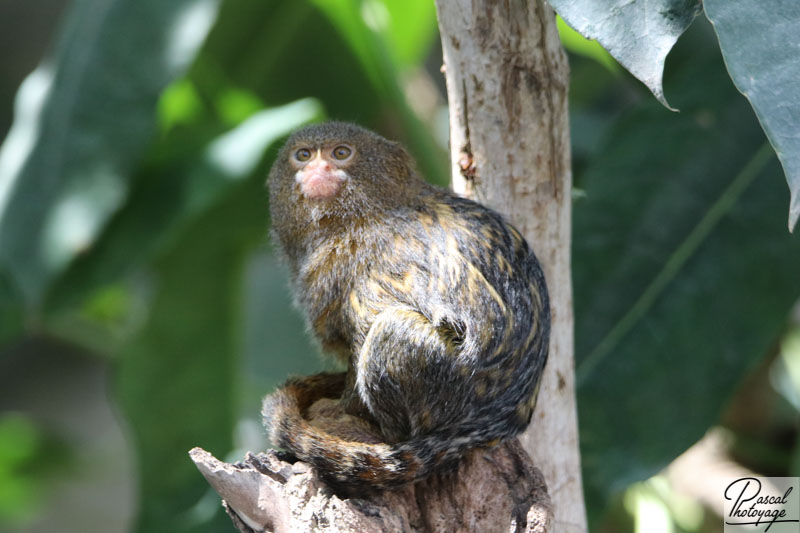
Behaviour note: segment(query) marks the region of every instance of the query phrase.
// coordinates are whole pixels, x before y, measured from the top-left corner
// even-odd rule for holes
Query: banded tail
[[[275,445],[288,450],[299,459],[316,467],[322,478],[334,486],[349,489],[377,488],[382,489],[396,487],[423,479],[436,470],[454,464],[468,448],[478,444],[473,440],[431,435],[395,444],[380,443],[376,444],[345,440],[311,424],[302,414],[318,399],[339,397],[344,387],[345,375],[341,374],[319,374],[308,377],[291,379],[276,392],[266,397],[263,404],[262,416],[270,438]]]

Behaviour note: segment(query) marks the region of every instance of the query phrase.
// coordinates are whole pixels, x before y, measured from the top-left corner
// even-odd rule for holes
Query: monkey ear
[[[389,152],[397,162],[402,164],[408,168],[409,172],[413,172],[415,165],[414,161],[412,157],[404,146],[398,142],[392,141],[387,141],[387,147]]]
[[[416,171],[416,166],[414,160],[403,145],[397,142],[391,141],[387,141],[386,149],[390,156],[387,161],[394,170],[389,173],[393,175],[395,180],[398,180],[403,183],[407,183],[415,178]]]
[[[394,155],[398,155],[405,151],[404,147],[398,142],[389,140],[385,140],[386,149],[390,153]]]

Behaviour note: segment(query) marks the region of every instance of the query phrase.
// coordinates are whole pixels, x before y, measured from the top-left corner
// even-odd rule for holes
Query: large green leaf
[[[215,100],[230,85],[252,92],[269,106],[304,97],[316,98],[339,119],[357,120],[363,123],[374,123],[381,110],[380,96],[371,85],[370,79],[351,49],[326,16],[305,0],[227,0],[222,7],[217,25],[211,33],[198,63],[191,75],[204,99]]]
[[[618,64],[605,48],[596,41],[587,39],[568,25],[561,16],[556,16],[557,28],[561,42],[567,51],[593,59],[604,66],[612,72],[618,72],[619,68]]]
[[[441,183],[446,173],[445,161],[430,132],[410,108],[401,83],[401,62],[421,58],[434,34],[435,11],[430,9],[433,4],[424,0],[403,1],[395,0],[311,0],[328,17],[348,43],[368,75],[374,87],[388,104],[392,106],[397,119],[402,125],[409,148],[419,159],[420,168],[429,180]]]
[[[750,101],[763,127],[783,166],[791,193],[789,216],[789,230],[793,229],[800,215],[800,115],[800,51],[796,44],[800,31],[800,3],[796,0],[743,1],[705,0],[704,8],[716,31],[729,73],[737,87]]]
[[[437,22],[434,2],[427,0],[372,0],[363,2],[363,10],[368,22],[372,23],[384,35],[396,63],[401,67],[417,67],[424,61],[437,34]],[[387,15],[384,22],[381,17],[384,11]]]
[[[596,40],[604,46],[618,62],[646,85],[663,105],[669,107],[663,92],[662,79],[666,57],[679,37],[689,26],[701,9],[699,0],[650,0],[643,2],[624,0],[551,0],[550,3],[566,22],[586,38]]]
[[[139,461],[139,514],[137,530],[144,532],[210,532],[224,530],[227,518],[219,519],[219,502],[216,497],[202,498],[210,490],[185,453],[194,446],[201,446],[221,457],[231,450],[238,394],[236,387],[240,347],[240,297],[243,263],[246,252],[262,240],[267,224],[267,210],[262,181],[259,177],[238,184],[182,233],[157,262],[151,278],[156,296],[147,323],[136,339],[123,350],[118,375],[117,395],[131,426]],[[207,521],[216,511],[218,520]]]
[[[422,0],[409,3],[417,18],[403,11],[402,1],[352,2],[348,0],[275,0],[268,2],[257,0],[227,0],[223,6],[218,23],[210,36],[196,73],[199,81],[227,79],[237,86],[252,91],[270,105],[305,97],[318,98],[334,119],[354,121],[377,130],[390,137],[405,142],[416,158],[424,175],[434,181],[445,183],[449,174],[446,155],[435,141],[430,132],[412,112],[404,95],[401,80],[403,62],[413,57],[420,58],[433,40],[435,27],[431,2],[426,7]],[[379,21],[388,18],[388,23],[374,31],[374,10]]]
[[[306,99],[275,109],[260,111],[209,144],[197,157],[198,162],[182,175],[173,176],[173,185],[167,188],[163,179],[146,180],[104,235],[94,262],[80,263],[72,281],[64,284],[67,302],[91,288],[137,266],[155,251],[158,257],[152,274],[154,298],[146,326],[123,351],[119,372],[119,399],[132,425],[140,461],[141,531],[218,531],[219,523],[199,520],[218,505],[217,498],[200,499],[208,487],[186,456],[186,450],[198,445],[221,454],[229,452],[239,392],[235,388],[238,376],[241,331],[240,298],[243,262],[247,252],[264,240],[267,224],[266,194],[263,188],[263,155],[270,145],[297,127],[322,115],[318,102]],[[133,260],[124,253],[132,248],[144,256]]]
[[[582,178],[587,196],[575,205],[574,262],[577,373],[582,455],[588,503],[596,511],[608,495],[655,473],[700,437],[717,419],[721,409],[744,375],[775,341],[800,293],[800,240],[781,230],[785,193],[774,186],[779,167],[745,99],[734,90],[713,47],[707,42],[693,44],[690,62],[671,80],[676,101],[685,112],[667,115],[655,102],[645,104],[619,123]]]
[[[91,246],[107,220],[125,200],[132,172],[153,133],[156,103],[161,90],[187,67],[215,18],[218,0],[76,0],[67,18],[53,56],[26,79],[18,93],[15,122],[0,153],[0,262],[20,289],[29,305],[38,306],[52,279],[67,267],[74,257]]]
[[[436,17],[434,3],[428,0],[312,0],[314,4],[324,11],[336,25],[364,64],[369,67],[367,71],[381,77],[384,67],[381,63],[388,62],[401,67],[416,66],[424,58],[436,33]],[[389,57],[380,57],[385,53]]]
[[[314,99],[304,99],[281,107],[259,111],[236,127],[213,140],[205,149],[191,155],[188,166],[165,165],[153,171],[138,183],[125,207],[113,217],[95,247],[78,259],[56,284],[48,298],[48,311],[60,311],[78,303],[93,289],[112,282],[140,267],[158,248],[168,246],[180,230],[190,224],[242,180],[253,173],[269,146],[301,125],[324,116],[321,107]]]

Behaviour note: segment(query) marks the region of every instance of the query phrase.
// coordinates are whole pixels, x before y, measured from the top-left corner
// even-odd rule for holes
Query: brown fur
[[[344,488],[390,487],[412,482],[454,463],[467,449],[499,442],[524,430],[532,414],[539,381],[547,356],[550,321],[548,296],[540,265],[518,232],[492,210],[421,181],[410,157],[401,146],[352,124],[328,123],[299,130],[287,141],[270,173],[269,184],[274,236],[288,261],[297,303],[306,315],[310,329],[325,348],[349,364],[348,374],[325,374],[293,380],[264,400],[264,422],[274,443],[317,467],[322,477]],[[290,158],[299,148],[330,150],[342,142],[354,147],[354,156],[346,168],[348,177],[334,198],[306,199],[296,182]]]

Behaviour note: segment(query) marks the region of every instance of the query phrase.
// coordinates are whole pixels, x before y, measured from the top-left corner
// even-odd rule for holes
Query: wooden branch
[[[395,491],[377,492],[362,498],[339,498],[305,462],[287,463],[273,450],[258,455],[248,454],[243,462],[232,464],[223,463],[201,448],[191,450],[190,455],[200,471],[223,498],[225,507],[238,530],[244,533],[273,531],[277,533],[302,531],[357,532],[511,532],[544,533],[551,531],[552,512],[543,476],[532,464],[529,457],[516,440],[488,449],[473,450],[461,463],[457,471],[438,475]]]
[[[520,440],[542,470],[552,494],[555,516],[555,531],[580,532],[587,530],[582,490],[574,383],[572,294],[570,268],[571,175],[567,104],[568,64],[560,43],[552,10],[541,0],[436,0],[444,57],[450,115],[452,177],[455,190],[503,213],[518,227],[532,245],[544,267],[551,298],[552,330],[549,361],[545,371],[532,425]]]

